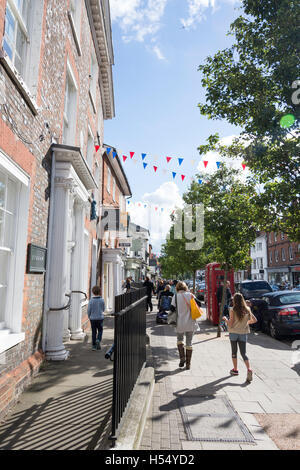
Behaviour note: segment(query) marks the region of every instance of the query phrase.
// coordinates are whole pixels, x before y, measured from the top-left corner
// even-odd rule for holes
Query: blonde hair
[[[246,302],[242,294],[240,293],[236,293],[233,297],[233,310],[236,314],[239,320],[241,320],[245,314],[251,313],[250,312],[250,310],[246,303]]]
[[[177,292],[181,290],[188,291],[188,288],[185,282],[181,281],[178,281],[176,285],[176,290]]]

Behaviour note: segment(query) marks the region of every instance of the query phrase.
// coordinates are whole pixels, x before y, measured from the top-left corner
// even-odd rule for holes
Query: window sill
[[[0,331],[0,354],[15,346],[21,342],[24,341],[25,337],[25,333],[14,334],[14,333],[5,334],[1,335],[1,329]]]
[[[0,50],[0,62],[6,71],[18,90],[25,101],[29,107],[35,117],[38,113],[39,109],[35,101],[23,79],[8,57],[3,50]]]
[[[80,56],[82,55],[82,51],[81,50],[79,38],[77,33],[75,25],[71,12],[69,10],[68,15],[69,21],[70,23],[73,36],[78,54]]]

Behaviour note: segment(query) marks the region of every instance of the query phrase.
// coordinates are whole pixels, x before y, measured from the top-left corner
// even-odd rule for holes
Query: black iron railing
[[[124,306],[120,310],[116,309],[115,318],[114,341],[114,357],[113,386],[112,421],[112,434],[110,438],[113,446],[117,438],[118,429],[120,426],[122,417],[140,373],[146,361],[146,290],[145,288],[116,297],[116,305]]]
[[[128,307],[144,296],[146,295],[146,288],[141,288],[137,289],[132,289],[130,292],[119,295],[115,297],[115,312],[119,312],[127,307]]]

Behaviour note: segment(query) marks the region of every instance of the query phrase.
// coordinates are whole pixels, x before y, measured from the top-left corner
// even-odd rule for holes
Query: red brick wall
[[[298,248],[298,243],[290,242],[287,235],[283,233],[283,240],[281,237],[281,232],[277,232],[277,239],[275,242],[275,233],[268,234],[268,264],[270,268],[277,267],[281,267],[292,266],[299,263]],[[289,253],[289,248],[291,245],[293,252],[293,260],[290,260]],[[282,258],[282,249],[286,250],[285,251],[285,262]],[[275,257],[275,251],[278,250],[278,262],[276,262]],[[270,253],[272,253],[272,262],[270,262]]]
[[[99,86],[97,84],[96,108],[98,113],[94,112],[89,95],[89,80],[91,48],[94,48],[84,0],[82,0],[81,44],[82,56],[78,54],[67,13],[70,0],[45,0],[42,33],[38,83],[36,100],[39,107],[38,113],[35,117],[0,63],[0,66],[0,102],[0,148],[25,170],[30,177],[30,202],[28,232],[28,243],[35,243],[42,246],[47,246],[51,163],[48,156],[52,135],[59,144],[62,138],[64,99],[67,57],[71,65],[78,87],[77,104],[76,145],[80,146],[80,138],[81,132],[84,139],[82,151],[85,158],[89,123],[95,138],[98,127],[98,117],[100,112],[103,119]],[[38,369],[43,357],[41,350],[44,286],[44,275],[24,274],[24,291],[22,329],[25,333],[25,341],[0,355],[0,371],[1,375],[0,388],[0,416],[4,414]],[[96,237],[96,225],[87,218],[85,225],[90,233],[89,270],[91,262],[92,239]],[[0,46],[2,45],[6,0],[0,0]],[[98,161],[100,170],[102,166],[101,155],[99,151],[93,158]],[[6,103],[12,118],[11,122],[2,103]],[[30,143],[23,143],[16,134],[16,129],[21,136]],[[82,322],[86,324],[86,310],[84,308]],[[101,120],[101,143],[103,143],[103,124]],[[100,171],[99,187],[101,192],[101,180],[102,176]],[[40,134],[44,134],[44,141],[39,140]],[[45,120],[48,124],[50,132],[45,126]]]

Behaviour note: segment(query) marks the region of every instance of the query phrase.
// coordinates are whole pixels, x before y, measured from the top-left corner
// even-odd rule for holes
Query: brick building
[[[94,144],[103,145],[104,120],[114,118],[114,107],[112,74],[113,54],[108,0],[0,0],[0,285],[0,416],[4,415],[37,370],[44,357],[54,360],[62,360],[68,357],[63,340],[81,338],[87,321],[85,296],[77,291],[89,294],[90,288],[97,280],[97,241],[96,220],[91,220],[91,210],[101,202],[102,160],[101,152],[96,153]],[[61,310],[67,303],[69,308]]]
[[[100,283],[103,297],[105,301],[107,312],[114,312],[114,297],[122,293],[122,283],[125,277],[125,271],[124,264],[126,256],[126,251],[122,243],[127,241],[127,221],[126,202],[125,198],[132,196],[130,187],[117,153],[115,148],[109,147],[104,147],[103,160],[103,176],[102,199],[102,222],[99,226],[98,238],[102,240],[101,246],[100,263]]]
[[[273,232],[268,234],[267,238],[268,248],[268,281],[272,283],[281,283],[288,282],[291,286],[300,284],[300,244],[294,242],[290,242],[286,234],[281,232],[279,233]]]

